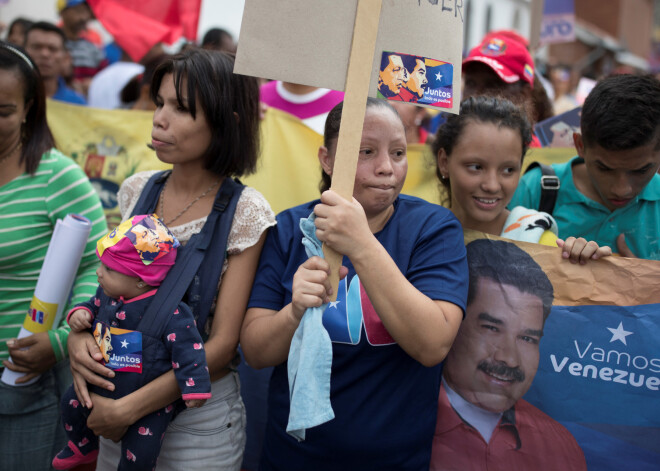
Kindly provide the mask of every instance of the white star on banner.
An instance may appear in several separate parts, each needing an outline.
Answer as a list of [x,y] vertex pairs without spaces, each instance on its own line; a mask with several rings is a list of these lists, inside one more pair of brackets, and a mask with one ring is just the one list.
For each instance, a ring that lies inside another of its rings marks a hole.
[[329,303],[329,307],[334,308],[336,309],[338,304],[339,304],[339,301],[334,301]]
[[612,333],[612,337],[609,343],[619,340],[625,345],[627,346],[626,339],[627,336],[634,333],[630,331],[626,331],[623,326],[621,321],[616,329],[612,328],[606,328]]
[[128,347],[128,343],[127,340],[122,340],[121,342],[121,346],[122,348],[126,348]]
[[436,79],[439,81],[441,81],[443,76],[442,74],[438,72],[436,75]]

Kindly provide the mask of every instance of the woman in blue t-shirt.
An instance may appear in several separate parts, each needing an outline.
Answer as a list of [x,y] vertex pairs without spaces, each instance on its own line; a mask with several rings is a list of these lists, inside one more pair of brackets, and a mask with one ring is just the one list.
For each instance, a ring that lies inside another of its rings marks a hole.
[[[269,412],[260,469],[314,470],[329,469],[380,469],[415,470],[428,469],[437,405],[440,366],[461,323],[467,290],[467,271],[461,226],[449,210],[416,198],[400,194],[407,172],[405,129],[396,111],[385,101],[368,99],[352,201],[348,201],[329,189],[343,105],[338,105],[329,114],[325,128],[324,144],[317,153],[323,170],[322,198],[283,212],[277,218],[277,225],[267,236],[241,334],[241,343],[247,362],[255,368],[275,366],[269,389]],[[330,303],[323,316],[323,324],[332,342],[332,366],[329,395],[335,418],[306,432],[305,441],[298,441],[286,433],[290,402],[287,375],[287,360],[292,339],[306,309],[327,303],[331,294],[328,263],[320,257],[307,258],[301,239],[300,218],[306,218],[314,212],[317,238],[345,257],[336,302]]]

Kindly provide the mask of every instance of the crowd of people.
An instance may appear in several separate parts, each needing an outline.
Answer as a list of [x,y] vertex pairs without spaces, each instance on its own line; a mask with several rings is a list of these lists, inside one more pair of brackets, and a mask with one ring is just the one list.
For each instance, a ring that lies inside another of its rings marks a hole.
[[[0,460],[3,469],[159,469],[306,470],[310,469],[483,470],[503,461],[512,469],[586,469],[585,456],[570,431],[523,399],[536,373],[543,330],[553,302],[553,287],[540,266],[511,240],[555,246],[557,263],[591,264],[613,255],[660,260],[660,80],[649,75],[615,75],[600,79],[582,105],[581,132],[574,134],[575,159],[521,173],[528,148],[540,145],[533,125],[553,115],[551,101],[523,37],[504,30],[490,33],[464,57],[462,102],[459,115],[436,114],[396,98],[402,92],[421,97],[427,84],[423,64],[392,55],[383,60],[380,99],[368,98],[351,202],[330,190],[343,106],[343,93],[280,81],[265,82],[233,73],[236,44],[226,30],[209,30],[200,45],[188,44],[175,54],[166,54],[158,43],[138,63],[104,45],[89,24],[92,12],[84,0],[58,0],[61,24],[14,20],[0,46],[0,367],[23,375],[14,387],[0,382]],[[58,151],[46,118],[47,98],[100,108],[149,110],[154,113],[150,145],[168,170],[141,171],[123,180],[117,195],[122,223],[109,228],[98,196],[82,168]],[[269,106],[287,112],[324,138],[318,153],[320,197],[275,215],[261,192],[236,180],[258,170],[261,119]],[[309,310],[327,305],[322,323],[333,348],[329,389],[334,418],[307,430],[304,441],[290,435],[287,425],[291,404],[289,353]],[[92,228],[61,324],[43,332],[16,339],[31,302],[56,221],[71,212],[88,218]],[[402,193],[408,167],[406,148],[410,144],[427,143],[444,201],[442,206]],[[332,292],[329,263],[309,254],[309,245],[325,245],[344,255],[338,292]],[[464,243],[464,228],[504,238]],[[140,370],[119,349],[134,341]],[[566,87],[556,94],[564,107],[572,97]],[[549,75],[554,84],[567,78],[559,67]]]

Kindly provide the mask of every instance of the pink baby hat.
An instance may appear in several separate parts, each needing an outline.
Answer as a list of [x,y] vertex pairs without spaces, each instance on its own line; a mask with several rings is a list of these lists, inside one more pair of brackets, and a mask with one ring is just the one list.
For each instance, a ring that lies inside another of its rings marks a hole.
[[150,286],[159,286],[174,263],[180,243],[164,224],[156,215],[136,215],[125,221],[112,231],[97,242],[97,248],[96,252],[101,262],[110,268],[125,275],[138,277]]

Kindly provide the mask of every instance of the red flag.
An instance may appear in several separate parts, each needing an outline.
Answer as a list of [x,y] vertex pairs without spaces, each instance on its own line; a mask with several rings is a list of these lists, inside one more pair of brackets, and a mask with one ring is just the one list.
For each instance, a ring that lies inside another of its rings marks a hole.
[[127,52],[133,60],[138,61],[156,44],[160,42],[171,44],[183,36],[189,40],[196,40],[197,30],[201,5],[201,0],[86,0],[97,18],[114,38],[121,48]]

